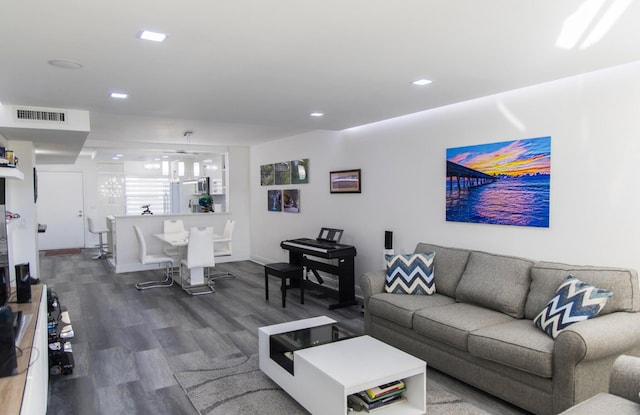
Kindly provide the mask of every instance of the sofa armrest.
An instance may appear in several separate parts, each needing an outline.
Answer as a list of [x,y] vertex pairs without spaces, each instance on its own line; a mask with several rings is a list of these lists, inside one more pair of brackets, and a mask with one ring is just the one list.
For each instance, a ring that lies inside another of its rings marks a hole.
[[374,294],[384,292],[384,288],[386,273],[384,270],[377,270],[375,271],[371,271],[361,275],[360,280],[360,287],[362,291],[364,298],[367,298]]
[[363,296],[365,334],[370,334],[371,324],[371,318],[368,306],[369,300],[372,295],[385,292],[384,290],[386,271],[382,270],[375,271],[370,271],[360,276],[360,286]]
[[554,355],[562,361],[568,362],[573,365],[585,360],[594,360],[614,356],[618,356],[632,350],[640,348],[640,313],[632,312],[616,312],[574,324],[559,334],[555,342]]
[[614,394],[637,403],[640,403],[640,399],[639,395],[640,391],[640,357],[623,355],[615,360],[612,370],[610,381],[610,393]]
[[553,363],[553,381],[554,385],[553,404],[553,412],[560,412],[600,392],[607,392],[609,388],[609,378],[614,360],[619,356],[624,354],[633,355],[640,355],[640,312],[616,312],[592,319],[576,323],[560,333],[554,342]]

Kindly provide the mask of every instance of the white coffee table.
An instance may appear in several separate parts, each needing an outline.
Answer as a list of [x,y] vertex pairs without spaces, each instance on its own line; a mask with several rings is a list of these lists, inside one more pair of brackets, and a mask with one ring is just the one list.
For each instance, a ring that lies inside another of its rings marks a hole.
[[426,413],[426,366],[425,362],[369,336],[361,336],[299,350],[293,352],[293,375],[270,358],[270,344],[269,337],[273,335],[337,322],[335,320],[323,316],[259,328],[259,368],[304,407],[314,415],[325,415],[347,414],[347,395],[397,380],[403,380],[407,388],[403,395],[407,399],[406,403],[388,408],[381,408],[375,412],[380,415],[417,415]]

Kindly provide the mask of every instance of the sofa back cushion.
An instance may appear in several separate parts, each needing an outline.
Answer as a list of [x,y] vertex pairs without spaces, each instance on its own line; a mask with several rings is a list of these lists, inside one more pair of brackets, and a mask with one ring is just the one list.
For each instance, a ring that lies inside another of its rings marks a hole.
[[531,270],[531,286],[525,306],[525,318],[533,320],[554,296],[558,288],[570,274],[578,279],[596,287],[613,292],[613,296],[609,298],[606,305],[598,315],[603,315],[618,311],[640,311],[640,296],[637,272],[633,269],[587,266],[579,266],[548,262],[536,262]]
[[434,275],[438,293],[455,298],[455,294],[456,288],[461,278],[467,263],[471,251],[463,249],[451,248],[425,243],[418,243],[414,253],[420,253],[435,252],[434,263]]
[[530,269],[533,265],[534,261],[522,258],[506,256],[474,251],[470,255],[466,268],[456,290],[456,302],[470,303],[486,307],[506,314],[515,318],[523,318],[525,305],[530,285]]

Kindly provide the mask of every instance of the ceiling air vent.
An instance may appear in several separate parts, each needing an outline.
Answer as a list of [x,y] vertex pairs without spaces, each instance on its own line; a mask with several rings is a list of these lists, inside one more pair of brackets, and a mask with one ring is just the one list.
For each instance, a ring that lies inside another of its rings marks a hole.
[[16,116],[18,120],[36,121],[57,122],[63,123],[66,122],[66,116],[65,112],[51,111],[38,110],[26,109],[16,109]]

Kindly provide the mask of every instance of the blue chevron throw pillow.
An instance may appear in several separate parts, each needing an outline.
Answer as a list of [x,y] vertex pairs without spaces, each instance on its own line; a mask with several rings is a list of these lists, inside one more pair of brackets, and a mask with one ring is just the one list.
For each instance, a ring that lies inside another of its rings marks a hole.
[[613,293],[609,291],[597,288],[569,275],[566,280],[562,283],[556,292],[556,294],[543,310],[535,317],[534,324],[555,339],[559,333],[570,325],[574,323],[596,317],[601,310],[602,310]]
[[435,255],[434,251],[429,253],[421,253],[402,255],[386,255],[385,257],[387,264],[385,291],[391,293],[407,294],[430,295],[434,294],[436,290],[434,275],[434,266],[433,262]]

